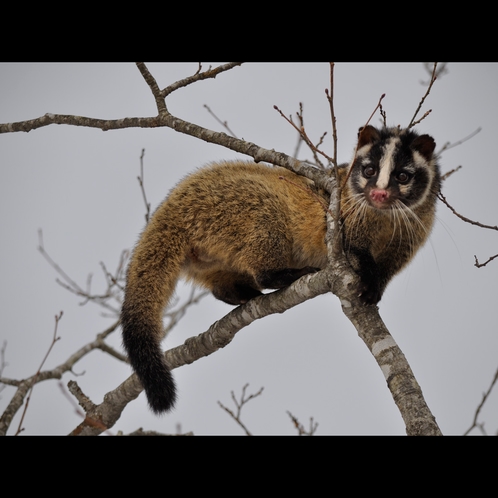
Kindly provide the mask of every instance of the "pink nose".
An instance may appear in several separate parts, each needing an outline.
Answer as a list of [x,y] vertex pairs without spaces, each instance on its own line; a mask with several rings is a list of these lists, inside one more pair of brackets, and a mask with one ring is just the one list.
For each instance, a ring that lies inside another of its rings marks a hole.
[[372,189],[370,192],[370,196],[373,201],[378,203],[382,203],[386,201],[389,197],[389,193],[387,190],[381,189]]

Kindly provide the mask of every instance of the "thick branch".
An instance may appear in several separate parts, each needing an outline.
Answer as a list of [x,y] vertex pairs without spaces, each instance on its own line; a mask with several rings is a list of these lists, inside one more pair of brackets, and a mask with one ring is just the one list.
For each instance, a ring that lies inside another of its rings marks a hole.
[[423,397],[421,389],[404,355],[397,345],[380,317],[376,306],[348,306],[343,304],[343,310],[356,328],[360,337],[365,343],[376,360],[383,373],[394,400],[405,423],[407,435],[441,435],[441,432]]
[[159,117],[148,117],[142,118],[138,117],[132,118],[125,118],[113,120],[107,120],[80,116],[55,114],[48,113],[36,119],[4,124],[0,124],[0,133],[21,132],[26,132],[53,124],[79,126],[100,129],[104,131],[128,128],[156,128],[164,125]]
[[160,114],[167,112],[167,109],[164,97],[164,95],[162,95],[155,79],[151,74],[145,64],[141,62],[136,63],[138,68],[145,80],[149,86],[155,98],[158,111],[159,115]]
[[[281,313],[309,299],[328,292],[330,288],[327,272],[323,271],[303,277],[288,287],[267,295],[257,297],[245,304],[234,309],[215,323],[205,332],[186,340],[184,344],[166,351],[165,357],[171,369],[192,363],[198,359],[209,355],[228,345],[232,340],[236,333],[256,320],[275,313]],[[102,433],[105,428],[109,429],[116,423],[127,404],[137,398],[143,389],[137,377],[133,374],[114,390],[106,394],[103,402],[87,413],[86,419],[70,435],[97,435]]]
[[240,153],[250,156],[257,162],[264,161],[287,168],[311,179],[324,189],[332,189],[326,180],[324,173],[311,166],[305,164],[284,153],[262,148],[253,143],[232,137],[222,132],[216,132],[185,121],[166,112],[160,116],[144,118],[126,118],[114,120],[106,120],[77,116],[68,115],[48,114],[36,119],[14,123],[0,124],[0,133],[19,132],[28,132],[35,129],[53,124],[59,124],[97,128],[104,131],[136,127],[147,128],[167,127],[210,143],[214,143]]
[[[442,435],[440,430],[424,399],[422,392],[405,357],[386,327],[379,314],[377,306],[367,306],[362,303],[357,295],[358,283],[359,278],[351,268],[344,254],[340,238],[334,235],[334,223],[329,213],[329,227],[327,233],[327,241],[329,249],[329,267],[324,271],[329,272],[329,280],[331,287],[331,291],[340,298],[343,311],[356,329],[359,336],[364,342],[376,360],[384,375],[389,389],[405,423],[407,435]],[[335,189],[331,197],[331,206],[333,206],[338,189]]]

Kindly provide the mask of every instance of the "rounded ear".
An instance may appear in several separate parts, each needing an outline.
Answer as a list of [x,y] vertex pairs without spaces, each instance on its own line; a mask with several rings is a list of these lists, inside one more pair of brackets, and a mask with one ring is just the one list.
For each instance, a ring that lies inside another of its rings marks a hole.
[[378,130],[374,127],[370,125],[364,127],[360,127],[358,133],[358,150],[365,145],[372,143],[375,141],[380,139],[380,134]]
[[421,135],[414,140],[411,145],[411,148],[417,151],[429,162],[432,158],[433,154],[436,144],[434,140],[431,136],[425,134]]

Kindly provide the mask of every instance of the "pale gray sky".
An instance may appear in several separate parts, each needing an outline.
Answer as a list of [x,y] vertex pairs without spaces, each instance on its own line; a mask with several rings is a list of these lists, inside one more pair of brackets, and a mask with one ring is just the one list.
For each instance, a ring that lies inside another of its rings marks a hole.
[[[0,342],[7,341],[5,378],[24,378],[35,372],[51,341],[56,313],[65,311],[58,330],[60,337],[44,368],[56,366],[112,323],[95,304],[79,305],[81,301],[54,282],[57,275],[37,251],[38,229],[43,229],[46,250],[73,279],[84,286],[88,273],[93,273],[93,291],[104,290],[99,262],[114,270],[122,250],[133,246],[144,224],[144,207],[137,180],[141,150],[145,148],[145,183],[149,201],[154,209],[181,177],[207,162],[237,157],[235,153],[165,129],[108,131],[52,125],[29,133],[0,135],[0,229],[2,244],[0,299]],[[173,433],[178,425],[197,434],[242,434],[240,428],[219,408],[217,400],[231,407],[230,391],[239,393],[246,382],[251,393],[264,386],[264,394],[245,407],[242,420],[256,434],[295,434],[287,410],[307,426],[310,416],[319,423],[317,434],[404,434],[404,425],[379,368],[351,324],[343,316],[337,298],[327,294],[280,315],[268,317],[239,332],[230,346],[193,364],[174,371],[181,397],[175,412],[159,419],[149,412],[143,395],[126,409],[113,430],[128,432],[140,427]],[[431,240],[407,269],[390,284],[380,305],[381,315],[406,356],[444,434],[464,433],[498,366],[497,289],[498,259],[480,270],[473,266],[475,253],[482,261],[498,252],[498,233],[463,224],[441,204]],[[213,129],[221,129],[203,107],[206,103],[222,120],[227,120],[236,135],[266,147],[292,154],[296,141],[295,133],[273,108],[274,104],[287,114],[295,113],[303,101],[308,133],[317,140],[331,125],[324,89],[330,84],[328,64],[248,64],[172,94],[167,104],[175,115]],[[449,64],[449,73],[436,82],[422,110],[433,109],[417,130],[433,135],[439,148],[447,141],[455,142],[482,126],[482,131],[471,140],[442,154],[441,165],[444,172],[462,164],[463,168],[443,184],[446,198],[465,216],[495,226],[498,222],[496,139],[498,133],[498,64]],[[154,99],[134,64],[0,64],[0,123],[36,118],[48,112],[107,118],[155,115]],[[425,89],[419,81],[429,79],[421,64],[336,64],[335,97],[339,139],[339,160],[349,161],[358,128],[368,117],[384,92],[383,104],[389,124],[407,126]],[[36,386],[24,424],[26,434],[66,434],[80,422],[54,380]],[[63,384],[74,378],[95,404],[129,374],[130,368],[96,351],[75,367],[76,377],[66,373]],[[168,348],[202,332],[232,308],[209,296],[180,323],[163,345]],[[149,64],[161,88],[196,71],[197,64]],[[497,430],[498,393],[494,394],[481,414],[489,431]],[[0,394],[0,410],[4,409],[15,390],[7,386]],[[120,349],[119,332],[109,342]],[[185,297],[189,289],[181,285],[177,294]],[[301,157],[311,157],[302,147]],[[326,150],[333,151],[330,138]]]

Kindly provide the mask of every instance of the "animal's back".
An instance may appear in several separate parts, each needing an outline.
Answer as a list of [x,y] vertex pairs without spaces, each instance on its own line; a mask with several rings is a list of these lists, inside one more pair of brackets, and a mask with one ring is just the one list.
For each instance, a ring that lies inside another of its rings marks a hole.
[[141,236],[130,261],[121,318],[124,344],[132,365],[144,386],[151,407],[157,414],[171,409],[176,397],[173,379],[161,353],[160,342],[162,335],[162,312],[172,297],[177,280],[181,275],[210,290],[217,298],[235,306],[261,294],[262,289],[274,289],[286,286],[301,276],[326,266],[327,252],[324,239],[326,230],[325,208],[310,191],[311,182],[285,169],[244,162],[232,162],[212,165],[199,170],[181,181],[154,213]]

